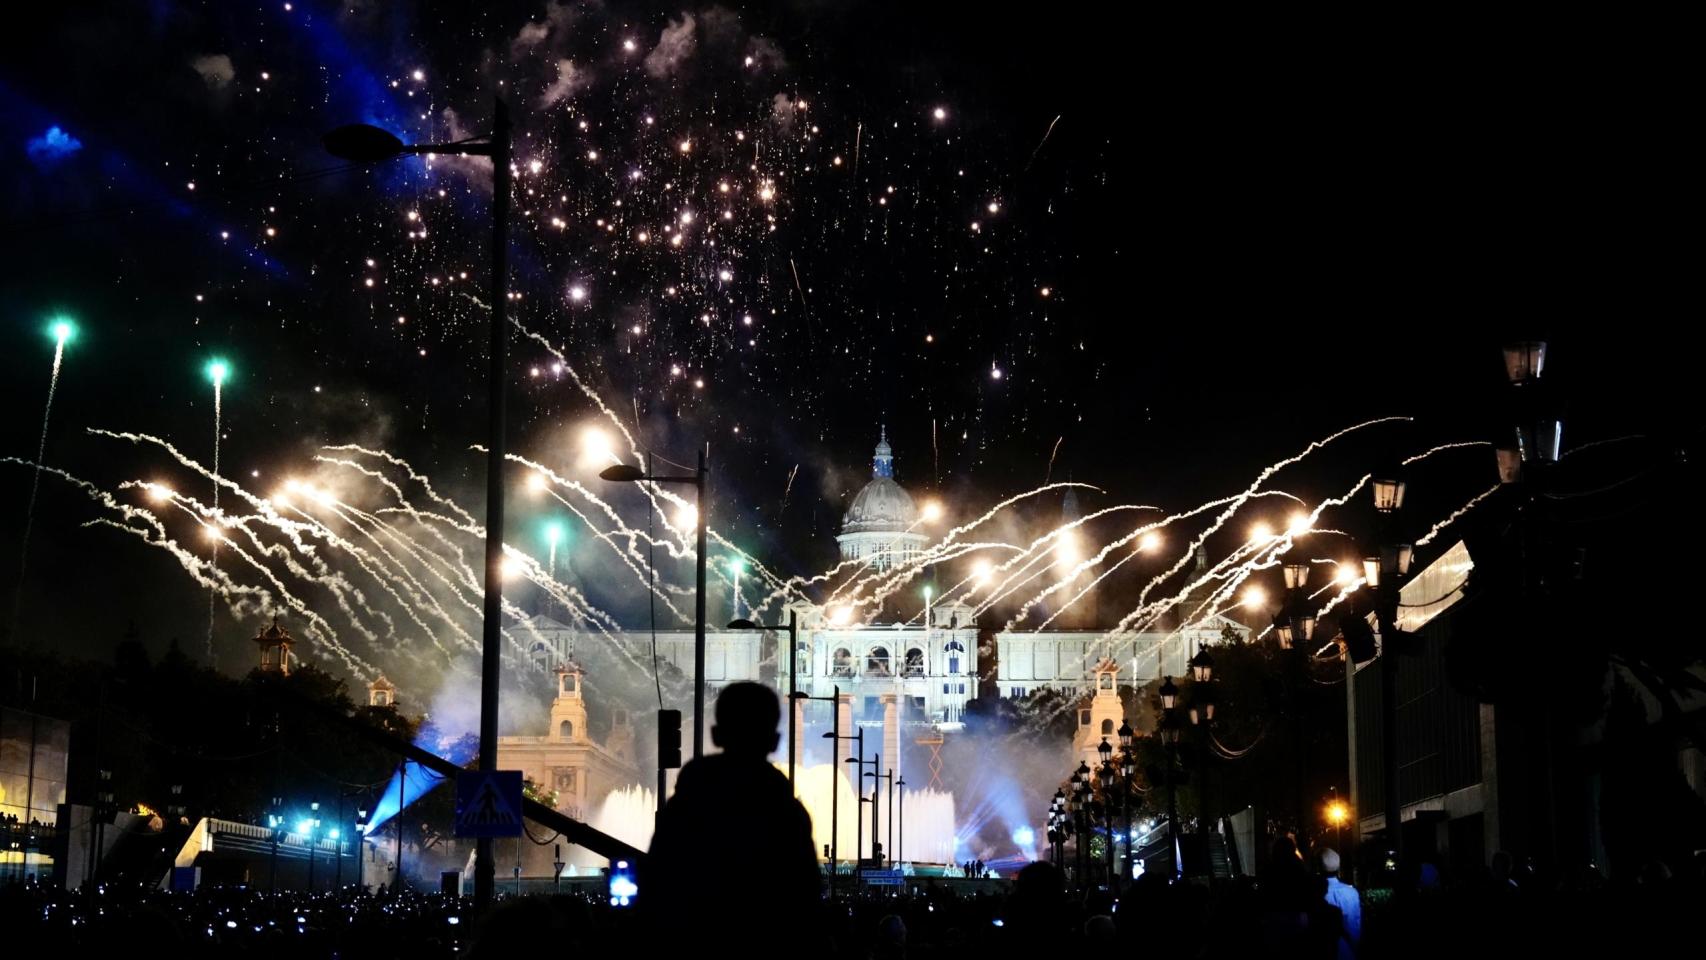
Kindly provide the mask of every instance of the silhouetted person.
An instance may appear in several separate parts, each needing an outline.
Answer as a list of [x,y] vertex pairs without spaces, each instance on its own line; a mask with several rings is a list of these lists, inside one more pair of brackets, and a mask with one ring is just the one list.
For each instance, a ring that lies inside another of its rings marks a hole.
[[1336,952],[1338,960],[1354,960],[1361,937],[1361,898],[1355,887],[1342,881],[1339,876],[1341,863],[1339,854],[1331,848],[1323,847],[1315,854],[1320,873],[1326,878],[1325,901],[1339,910],[1342,919],[1340,924]]
[[[762,941],[787,943],[812,925],[820,899],[819,872],[814,853],[809,815],[793,795],[788,779],[766,759],[779,743],[780,704],[774,692],[759,684],[741,681],[724,689],[717,699],[711,739],[723,752],[692,760],[680,770],[674,794],[659,815],[657,827],[639,877],[639,901],[649,920],[647,934],[706,955],[723,955],[725,947]],[[748,922],[755,905],[761,905],[767,919],[764,930]],[[779,938],[769,920],[779,921],[784,927]]]
[[1063,890],[1064,879],[1059,869],[1047,862],[1037,861],[1029,864],[1017,873],[1011,895],[1007,898],[1004,922],[1008,940],[1012,948],[1009,955],[1018,955],[1027,948],[1037,951],[1056,950],[1071,932],[1067,903]]

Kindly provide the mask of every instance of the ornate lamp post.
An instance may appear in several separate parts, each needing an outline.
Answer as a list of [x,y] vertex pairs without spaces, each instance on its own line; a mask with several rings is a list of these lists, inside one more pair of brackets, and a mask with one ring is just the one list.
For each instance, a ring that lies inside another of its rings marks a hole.
[[1400,579],[1408,574],[1413,553],[1412,545],[1402,539],[1398,521],[1406,490],[1406,484],[1394,471],[1373,480],[1373,497],[1380,539],[1377,550],[1364,561],[1365,580],[1377,593],[1376,615],[1380,639],[1383,783],[1385,822],[1389,848],[1394,862],[1401,863],[1403,854],[1396,704],[1398,667],[1397,620]]
[[1093,794],[1091,778],[1092,774],[1087,762],[1082,762],[1075,773],[1077,780],[1078,840],[1080,883],[1087,885],[1089,874],[1089,852],[1091,828],[1091,801]]
[[1179,735],[1179,725],[1176,710],[1178,702],[1178,689],[1170,677],[1165,677],[1160,693],[1163,710],[1160,727],[1162,740],[1166,750],[1166,783],[1168,798],[1168,836],[1171,849],[1170,854],[1175,878],[1180,875],[1182,865],[1179,856],[1179,831],[1174,768],[1176,761],[1176,748]]
[[1132,823],[1130,806],[1132,777],[1135,773],[1135,759],[1132,753],[1134,731],[1127,720],[1123,718],[1117,734],[1120,746],[1120,787],[1125,853],[1125,861],[1120,870],[1122,881],[1130,871],[1134,853],[1132,846]]
[[1117,772],[1111,758],[1113,748],[1104,736],[1097,747],[1097,752],[1100,758],[1100,774],[1103,787],[1102,805],[1105,839],[1104,850],[1105,868],[1110,891],[1117,890],[1117,880],[1115,874],[1114,839],[1112,811],[1114,783]]

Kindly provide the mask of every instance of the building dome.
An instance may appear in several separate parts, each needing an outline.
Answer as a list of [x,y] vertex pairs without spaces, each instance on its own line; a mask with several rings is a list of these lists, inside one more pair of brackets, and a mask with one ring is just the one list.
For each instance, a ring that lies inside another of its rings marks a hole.
[[885,569],[910,559],[918,553],[926,538],[915,530],[919,517],[919,511],[911,496],[893,477],[893,455],[884,427],[874,453],[872,478],[854,497],[844,517],[841,534],[837,538],[843,560],[863,560],[878,569]]
[[877,476],[865,485],[854,498],[844,518],[843,531],[847,533],[869,531],[898,533],[904,531],[918,520],[918,511],[910,494],[890,477]]

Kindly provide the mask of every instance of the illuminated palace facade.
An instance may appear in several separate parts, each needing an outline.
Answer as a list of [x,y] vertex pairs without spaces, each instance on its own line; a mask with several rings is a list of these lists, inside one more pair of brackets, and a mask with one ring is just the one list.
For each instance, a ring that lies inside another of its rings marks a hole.
[[[929,605],[925,614],[901,613],[890,622],[837,622],[833,609],[802,602],[783,609],[778,620],[785,622],[790,611],[797,619],[796,689],[813,697],[830,698],[839,690],[843,729],[880,728],[884,756],[898,756],[903,729],[908,742],[959,730],[965,705],[980,695],[980,684],[993,684],[995,696],[1018,698],[1044,686],[1087,694],[1104,692],[1099,711],[1093,696],[1080,711],[1077,748],[1093,761],[1108,709],[1107,692],[1185,672],[1185,663],[1201,643],[1218,643],[1227,624],[1247,638],[1247,626],[1218,618],[1181,630],[1123,636],[1111,643],[1106,630],[1090,626],[1044,631],[1015,629],[983,638],[982,654],[995,660],[994,671],[980,670],[980,635],[969,604],[950,600]],[[852,498],[837,539],[841,560],[860,562],[875,570],[888,569],[915,558],[928,544],[913,497],[894,478],[894,454],[884,435],[874,451],[871,480]],[[737,631],[707,630],[706,663],[707,700],[723,686],[738,681],[762,682],[786,697],[789,688],[786,631]],[[571,627],[542,614],[531,620],[532,652],[542,668],[579,660],[611,639],[599,632]],[[693,674],[695,633],[680,629],[657,631],[657,654],[689,677]],[[829,702],[804,702],[802,719],[819,729],[831,723]],[[617,639],[631,650],[649,652],[650,632],[633,631]],[[1066,517],[1073,520],[1075,507],[1068,502]]]

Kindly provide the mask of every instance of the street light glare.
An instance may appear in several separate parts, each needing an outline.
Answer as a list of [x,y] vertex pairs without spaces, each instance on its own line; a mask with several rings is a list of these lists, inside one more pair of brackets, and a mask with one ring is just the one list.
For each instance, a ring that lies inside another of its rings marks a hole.
[[597,426],[589,426],[582,431],[581,439],[583,454],[587,461],[602,466],[617,462],[617,458],[614,456],[611,438],[607,432]]

